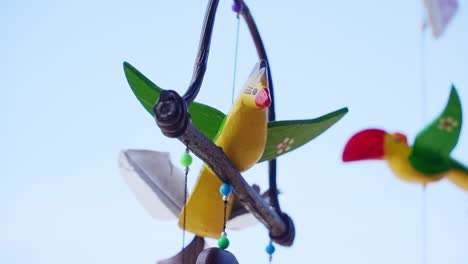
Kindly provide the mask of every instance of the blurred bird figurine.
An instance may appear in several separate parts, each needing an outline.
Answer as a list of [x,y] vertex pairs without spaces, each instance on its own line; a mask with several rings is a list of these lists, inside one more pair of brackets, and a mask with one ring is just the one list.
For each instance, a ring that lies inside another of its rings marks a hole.
[[468,168],[450,157],[450,153],[457,144],[461,129],[462,123],[462,110],[460,100],[456,88],[452,85],[450,97],[448,102],[443,112],[422,131],[418,134],[412,147],[408,145],[407,138],[404,134],[398,133],[390,134],[380,129],[367,129],[359,132],[352,136],[345,146],[342,158],[345,162],[370,159],[381,159],[385,160],[393,172],[401,179],[410,182],[415,182],[425,184],[440,180],[441,178],[446,177],[464,190],[468,191]]

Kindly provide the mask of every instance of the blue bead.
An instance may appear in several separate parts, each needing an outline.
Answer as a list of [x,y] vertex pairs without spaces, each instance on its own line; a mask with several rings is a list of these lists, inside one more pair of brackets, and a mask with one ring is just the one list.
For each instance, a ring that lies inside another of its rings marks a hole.
[[275,252],[275,248],[273,244],[270,243],[270,244],[266,246],[265,251],[270,255],[271,255]]
[[220,188],[219,190],[220,192],[223,196],[227,196],[232,192],[232,188],[231,185],[227,184],[228,183],[223,183]]

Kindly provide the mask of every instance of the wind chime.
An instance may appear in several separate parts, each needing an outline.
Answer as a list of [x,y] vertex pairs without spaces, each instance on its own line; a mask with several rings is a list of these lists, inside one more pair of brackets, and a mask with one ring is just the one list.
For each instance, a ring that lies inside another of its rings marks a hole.
[[[180,160],[185,173],[177,171],[170,162],[167,154],[157,152],[128,150],[121,154],[121,164],[124,176],[137,197],[146,209],[156,218],[160,218],[154,205],[169,208],[167,215],[179,217],[179,225],[183,231],[183,244],[182,251],[174,257],[158,262],[162,264],[179,263],[238,263],[234,255],[227,250],[230,243],[226,230],[229,220],[251,213],[269,230],[269,241],[265,249],[270,263],[275,249],[274,243],[285,246],[292,246],[295,235],[294,224],[291,218],[280,209],[276,179],[276,158],[305,144],[325,131],[343,117],[348,112],[346,107],[314,119],[301,120],[275,121],[274,95],[270,67],[262,39],[247,5],[241,0],[234,0],[233,9],[237,16],[236,55],[239,30],[239,16],[244,18],[254,41],[260,61],[256,64],[227,115],[209,106],[194,101],[200,89],[207,66],[207,62],[218,0],[210,0],[206,13],[192,80],[186,93],[182,96],[174,91],[161,89],[128,63],[124,63],[124,70],[129,84],[136,96],[148,112],[152,114],[164,135],[179,139],[187,148]],[[248,185],[240,174],[257,163],[268,160],[269,166],[269,190],[261,195],[258,187]],[[192,152],[205,162],[192,192],[187,197],[187,179],[192,161]],[[218,246],[203,250],[205,246],[204,237],[218,238]],[[189,245],[185,246],[185,230],[194,233],[195,237]],[[239,145],[249,146],[248,150],[239,148]],[[234,65],[234,80],[236,70]]]
[[[254,41],[260,61],[254,68],[240,93],[228,115],[206,105],[193,102],[200,89],[207,66],[210,43],[218,1],[210,0],[205,17],[199,49],[191,84],[183,97],[173,91],[161,89],[128,63],[123,63],[126,77],[135,95],[148,112],[152,114],[164,135],[179,139],[187,148],[180,161],[185,170],[181,172],[170,163],[168,154],[154,151],[131,150],[123,151],[120,158],[122,173],[137,197],[150,214],[157,218],[179,218],[179,225],[182,229],[182,251],[174,257],[157,262],[161,264],[190,263],[238,263],[234,255],[227,250],[230,243],[226,229],[230,220],[252,213],[269,231],[269,242],[265,249],[270,263],[275,249],[273,242],[285,246],[292,246],[295,234],[293,220],[282,211],[279,205],[276,181],[276,158],[301,146],[313,139],[337,122],[348,110],[344,108],[315,119],[290,121],[275,121],[274,97],[270,66],[260,34],[245,2],[241,0],[234,0],[233,9],[237,18],[237,29],[233,89],[234,93],[239,32],[239,16],[244,18]],[[468,190],[468,168],[451,158],[450,153],[457,143],[461,129],[462,117],[461,102],[453,85],[444,111],[418,135],[412,147],[408,145],[406,136],[400,133],[391,134],[379,129],[367,129],[356,134],[348,141],[343,153],[343,161],[352,161],[366,159],[384,159],[397,176],[404,180],[426,184],[446,177],[464,190]],[[458,7],[456,0],[425,0],[434,37],[439,37]],[[262,161],[269,161],[269,190],[261,195],[258,186],[250,187],[239,173]],[[192,161],[191,151],[205,162],[193,192],[188,196],[187,179]],[[240,121],[248,118],[238,116],[238,108],[243,106],[258,126],[250,126],[259,137],[255,138],[243,136]],[[205,248],[204,236],[218,239],[218,247]],[[192,242],[185,246],[185,230],[196,234]],[[231,143],[253,146],[247,154]],[[425,80],[422,76],[423,100],[424,106]],[[423,262],[425,262],[425,254],[423,249]]]

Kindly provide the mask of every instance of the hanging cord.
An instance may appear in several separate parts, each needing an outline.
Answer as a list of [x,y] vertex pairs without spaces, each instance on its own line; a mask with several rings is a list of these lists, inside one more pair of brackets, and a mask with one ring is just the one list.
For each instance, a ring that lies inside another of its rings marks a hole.
[[188,147],[188,144],[186,144],[186,148],[185,152],[181,158],[180,163],[185,167],[184,188],[184,205],[183,222],[182,243],[182,263],[185,263],[185,249],[184,251],[185,245],[186,225],[186,215],[187,207],[186,209],[187,193],[187,181],[189,170],[189,166],[190,166],[192,162],[192,158],[190,154],[190,151]]
[[[268,119],[270,122],[276,120],[275,109],[275,100],[272,77],[270,65],[263,42],[257,27],[248,7],[243,0],[234,0],[234,2],[240,4],[242,7],[239,12],[243,17],[248,27],[255,45],[259,58],[263,60],[267,61],[267,68],[268,86],[270,94],[271,99],[271,103],[268,109]],[[269,195],[270,203],[277,213],[281,215],[283,214],[280,207],[278,198],[277,179],[277,164],[276,159],[268,161],[269,179]]]
[[[256,47],[259,58],[267,62],[267,77],[268,83],[267,85],[270,91],[271,103],[268,110],[268,119],[270,122],[276,120],[275,107],[275,101],[273,84],[271,71],[265,47],[255,22],[248,7],[243,0],[234,0],[233,10],[238,13],[237,18],[241,14],[246,22]],[[276,159],[268,161],[269,189],[269,200],[270,204],[278,214],[282,216],[284,215],[281,210],[278,197],[277,180],[277,163]],[[272,263],[272,256],[275,251],[271,235],[270,236],[270,242],[265,249],[269,257],[269,263]]]
[[427,201],[426,188],[426,184],[422,184],[422,194],[421,201],[422,205],[421,212],[421,226],[422,230],[421,236],[422,244],[422,248],[421,253],[422,251],[421,262],[422,264],[426,264],[427,243]]
[[234,102],[234,96],[236,83],[237,67],[238,52],[239,40],[239,36],[240,22],[239,15],[238,12],[236,17],[237,19],[237,24],[236,35],[235,44],[234,61],[233,80],[232,90],[231,103],[232,105]]
[[223,232],[225,232],[226,228],[226,217],[227,205],[228,201],[226,200],[222,201],[224,202],[224,210],[223,225]]
[[227,208],[229,200],[229,198],[232,192],[232,187],[229,183],[224,183],[220,186],[219,190],[220,194],[221,194],[224,205],[224,209],[223,226],[222,231],[218,240],[218,247],[224,250],[229,246],[230,242],[228,238],[227,237],[226,229],[227,215]]
[[272,263],[273,255],[274,251],[275,253],[275,248],[273,244],[273,242],[270,238],[269,244],[266,246],[265,250],[268,255],[269,264],[270,263]]
[[[425,31],[426,33],[426,27],[421,28],[420,50],[420,70],[421,96],[422,100],[421,101],[421,120],[423,124],[424,125],[426,117],[426,113],[427,109],[426,104],[427,91],[426,78],[426,36]],[[423,23],[426,24],[426,18],[424,6],[424,2],[423,4]]]
[[[185,245],[186,227],[186,209],[184,210],[183,219],[183,230],[182,249],[183,254],[182,261],[183,259],[182,263],[185,263],[184,256],[185,258],[184,249]],[[186,208],[187,194],[187,178],[189,170],[187,166],[185,170],[184,185],[184,208]]]
[[[425,124],[426,114],[427,109],[426,100],[427,95],[426,74],[426,38],[427,20],[424,0],[420,2],[422,2],[422,14],[423,26],[421,30],[420,49],[420,62],[421,102],[421,121],[423,125]],[[427,199],[426,184],[422,184],[421,197],[421,264],[426,264],[427,244]]]

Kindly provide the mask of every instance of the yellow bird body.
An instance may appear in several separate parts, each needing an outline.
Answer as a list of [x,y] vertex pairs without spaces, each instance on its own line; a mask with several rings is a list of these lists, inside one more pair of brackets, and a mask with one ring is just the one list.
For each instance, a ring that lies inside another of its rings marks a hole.
[[[259,160],[263,153],[266,143],[268,118],[267,117],[267,110],[270,103],[269,93],[267,87],[266,64],[261,63],[255,67],[248,80],[232,107],[226,118],[225,123],[215,142],[217,146],[221,147],[227,156],[238,170],[242,172],[250,168]],[[223,230],[224,216],[224,203],[221,195],[219,189],[222,183],[212,170],[205,164],[201,170],[199,177],[189,198],[179,217],[179,226],[183,228],[185,223],[185,229],[199,236],[218,238]],[[231,209],[233,199],[230,199],[226,212],[226,219],[228,219]]]
[[418,171],[413,167],[409,161],[409,157],[412,149],[406,142],[395,140],[399,137],[387,133],[384,138],[384,159],[396,176],[405,181],[425,184],[437,181],[445,177],[463,189],[468,191],[468,173],[455,169],[451,169],[441,173],[430,175],[425,174]]
[[409,161],[409,157],[411,152],[411,147],[403,142],[394,140],[397,138],[390,134],[386,134],[384,140],[384,159],[387,163],[392,171],[401,179],[409,182],[422,183],[424,184],[440,180],[442,178],[448,173],[448,172],[431,175],[426,175],[418,171],[411,165]]

